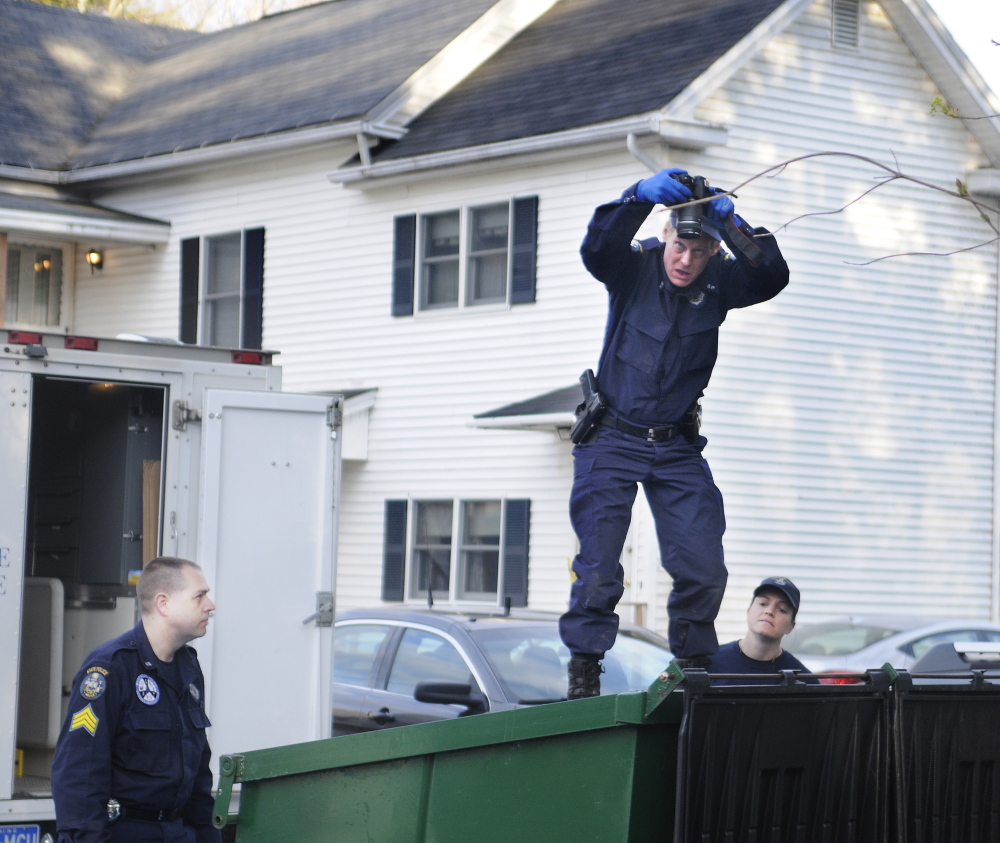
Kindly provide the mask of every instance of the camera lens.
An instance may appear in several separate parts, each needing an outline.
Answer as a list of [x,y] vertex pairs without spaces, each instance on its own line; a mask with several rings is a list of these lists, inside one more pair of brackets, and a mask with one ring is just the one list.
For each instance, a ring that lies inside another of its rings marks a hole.
[[700,206],[691,206],[678,211],[675,229],[678,237],[685,239],[699,239],[702,235],[702,215],[700,210]]
[[[693,205],[681,208],[677,212],[677,222],[675,227],[678,237],[685,239],[699,239],[703,233],[702,227],[703,205]],[[709,195],[712,190],[704,177],[700,176],[689,177],[684,183],[691,189],[693,199],[702,199]]]

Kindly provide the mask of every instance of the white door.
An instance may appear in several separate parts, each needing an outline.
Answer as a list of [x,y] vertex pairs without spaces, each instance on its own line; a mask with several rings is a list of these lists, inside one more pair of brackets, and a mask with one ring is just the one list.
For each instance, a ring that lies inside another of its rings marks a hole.
[[0,371],[0,641],[4,642],[0,649],[0,799],[8,799],[12,796],[14,759],[21,606],[23,585],[31,398],[31,375]]
[[329,426],[328,408],[341,398],[266,392],[206,390],[202,421],[202,473],[200,486],[198,560],[204,569],[217,610],[206,637],[194,643],[206,675],[206,690],[213,757],[330,736],[332,711],[332,627],[302,622],[316,611],[317,593],[333,591],[335,579],[336,529],[340,479],[340,429]]

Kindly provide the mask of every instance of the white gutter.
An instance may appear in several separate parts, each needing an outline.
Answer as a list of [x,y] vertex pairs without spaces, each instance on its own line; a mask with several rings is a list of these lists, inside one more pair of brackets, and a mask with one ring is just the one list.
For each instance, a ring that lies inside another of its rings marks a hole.
[[102,220],[69,214],[18,210],[0,208],[0,231],[14,232],[19,231],[37,235],[43,233],[76,240],[94,240],[104,243],[162,244],[168,242],[170,234],[170,224],[145,223],[120,220]]
[[689,120],[663,119],[658,111],[651,114],[559,132],[470,147],[466,147],[418,156],[375,162],[371,166],[357,165],[341,168],[328,174],[329,182],[349,184],[421,171],[562,148],[620,139],[629,135],[657,135],[672,146],[700,151],[709,146],[724,146],[727,141],[727,130],[722,127]]
[[180,150],[170,153],[65,171],[52,171],[6,165],[0,165],[0,177],[47,184],[76,184],[162,171],[168,169],[214,163],[226,159],[263,153],[283,151],[309,145],[344,139],[357,139],[361,134],[396,140],[405,134],[405,130],[375,124],[365,121],[355,120],[343,123],[274,133],[244,140],[234,140],[193,149]]

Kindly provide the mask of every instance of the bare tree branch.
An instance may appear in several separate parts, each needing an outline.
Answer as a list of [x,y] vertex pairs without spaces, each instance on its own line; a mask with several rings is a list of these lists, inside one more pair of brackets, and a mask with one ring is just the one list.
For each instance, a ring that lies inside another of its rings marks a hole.
[[972,246],[944,253],[906,252],[884,256],[865,263],[851,264],[862,266],[889,258],[916,255],[947,256],[980,248],[1000,240],[1000,228],[988,214],[1000,215],[1000,209],[976,199],[969,194],[965,183],[956,178],[956,190],[952,190],[907,174],[861,154],[845,152],[824,151],[799,156],[777,164],[747,179],[725,195],[732,195],[746,186],[761,178],[775,178],[792,164],[815,158],[826,157],[842,157],[864,162],[882,171],[884,175],[876,176],[881,181],[836,211],[810,213],[799,216],[779,226],[778,231],[805,217],[839,213],[878,189],[894,181],[904,180],[928,189],[969,203],[975,208],[979,216],[997,236]]
[[910,252],[891,255],[887,255],[864,262],[843,261],[846,264],[856,266],[866,266],[891,258],[905,256],[919,256],[946,257],[968,251],[971,251],[996,242],[1000,240],[1000,236],[988,240],[968,247],[942,253],[926,252]]

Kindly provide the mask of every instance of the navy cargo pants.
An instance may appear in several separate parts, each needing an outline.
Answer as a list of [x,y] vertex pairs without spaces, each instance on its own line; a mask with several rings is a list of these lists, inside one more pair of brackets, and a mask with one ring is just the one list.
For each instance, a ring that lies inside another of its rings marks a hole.
[[712,654],[719,648],[714,625],[727,580],[722,544],[725,522],[722,496],[701,453],[705,438],[694,445],[679,435],[665,442],[652,443],[603,426],[594,441],[574,447],[575,475],[570,501],[570,518],[581,547],[572,564],[577,578],[571,588],[569,609],[560,619],[561,638],[574,656],[603,656],[616,640],[619,619],[614,610],[623,593],[624,572],[619,560],[630,523],[638,482],[642,484],[655,521],[662,565],[674,581],[668,603],[670,648],[676,658]]

